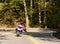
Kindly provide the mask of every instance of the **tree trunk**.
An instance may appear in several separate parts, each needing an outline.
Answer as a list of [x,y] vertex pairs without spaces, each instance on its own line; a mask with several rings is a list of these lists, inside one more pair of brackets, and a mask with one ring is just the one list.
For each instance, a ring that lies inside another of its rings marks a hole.
[[27,13],[27,9],[25,0],[23,0],[25,12],[26,20],[26,28],[30,27],[29,26],[29,22]]
[[47,29],[47,25],[46,20],[47,22],[46,17],[46,2],[44,0],[45,8],[44,13],[44,17],[45,29]]
[[[41,12],[40,3],[39,4],[39,24],[41,24]],[[38,1],[40,2],[40,0]]]
[[31,2],[30,5],[31,10],[33,5],[32,4],[32,0],[29,2]]
[[40,6],[39,9],[39,24],[41,24],[41,15]]
[[[33,5],[32,4],[32,0],[30,0],[30,11],[32,11],[32,7]],[[32,13],[30,13],[30,16],[32,20]]]

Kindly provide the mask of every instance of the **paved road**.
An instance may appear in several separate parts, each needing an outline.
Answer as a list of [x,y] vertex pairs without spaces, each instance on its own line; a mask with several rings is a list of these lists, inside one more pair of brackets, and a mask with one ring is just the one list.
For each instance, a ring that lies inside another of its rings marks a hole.
[[0,32],[0,44],[38,44],[36,43],[41,44],[37,42],[36,41],[31,35],[25,34],[27,33],[21,34],[21,36],[20,37],[16,37],[16,33],[14,32]]
[[28,37],[27,35],[21,35],[21,37],[16,37],[16,34],[12,32],[4,32],[4,33],[0,35],[0,44],[34,44]]
[[[16,33],[14,32],[0,32],[0,44],[60,44],[60,40],[59,40],[55,38],[48,37],[44,34],[39,35],[41,34],[37,31],[39,30],[35,30],[31,28],[32,29],[29,29],[27,33],[25,33],[21,34],[21,37],[16,37]],[[44,35],[44,36],[43,37],[43,35]]]

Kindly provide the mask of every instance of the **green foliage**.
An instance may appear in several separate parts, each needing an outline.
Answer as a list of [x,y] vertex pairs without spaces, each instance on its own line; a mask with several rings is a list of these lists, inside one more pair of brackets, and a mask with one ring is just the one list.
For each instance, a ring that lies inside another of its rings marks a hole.
[[54,0],[53,3],[48,5],[47,8],[48,12],[47,13],[46,19],[48,20],[46,22],[48,27],[51,28],[60,28],[59,24],[60,26],[60,9],[59,8],[60,6],[56,5],[53,4],[54,3],[59,4],[55,2],[59,2],[56,0]]
[[[16,23],[20,22],[21,19],[24,23],[25,21],[24,8],[22,1],[23,0],[5,0],[5,2],[1,4],[5,4],[1,7],[3,8],[0,10],[0,23],[10,25],[14,25],[12,24],[17,25],[13,23],[17,22]],[[20,4],[20,2],[21,2],[21,3]]]
[[[44,11],[45,12],[48,14],[46,14],[44,13],[44,18],[46,21],[47,26],[51,28],[54,28],[57,27],[55,28],[59,27],[60,23],[60,0],[32,0],[33,3],[32,4],[32,8],[30,8],[30,5],[31,1],[30,3],[31,0],[26,0],[27,12],[29,17],[30,25],[30,26],[34,26],[32,27],[40,25],[39,22],[39,9],[40,7],[40,12]],[[1,5],[0,3],[1,7],[0,8],[0,23],[5,24],[14,24],[14,22],[17,22],[15,23],[20,22],[21,19],[24,23],[26,19],[25,18],[25,14],[23,1],[21,0],[0,0]],[[44,25],[44,24],[45,23],[41,24]],[[45,19],[45,17],[46,17],[46,18]]]
[[33,27],[38,27],[39,25],[39,21],[38,17],[39,17],[38,13],[34,13],[33,15],[32,13],[32,16],[30,20],[30,26]]
[[1,3],[5,2],[5,0],[0,0],[0,4]]

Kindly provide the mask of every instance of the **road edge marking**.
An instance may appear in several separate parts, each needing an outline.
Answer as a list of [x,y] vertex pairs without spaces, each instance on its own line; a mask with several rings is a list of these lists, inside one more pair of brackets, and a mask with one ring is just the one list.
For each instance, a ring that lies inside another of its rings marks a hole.
[[35,44],[40,44],[37,40],[32,37],[32,35],[29,35],[28,38]]

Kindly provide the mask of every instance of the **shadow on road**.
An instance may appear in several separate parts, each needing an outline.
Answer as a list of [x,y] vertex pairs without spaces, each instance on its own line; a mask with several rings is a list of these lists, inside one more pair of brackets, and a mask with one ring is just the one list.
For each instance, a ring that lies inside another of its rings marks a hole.
[[1,35],[0,33],[0,40],[8,40],[7,35]]
[[55,37],[51,37],[51,34],[50,33],[46,33],[34,32],[23,32],[24,36],[25,35],[31,36],[30,35],[33,37],[38,38],[41,40],[48,41],[59,42],[60,42],[60,40],[56,39]]
[[51,39],[50,33],[45,33],[33,32],[25,32],[27,33],[23,32],[24,35],[32,35],[34,37],[39,37],[46,38],[50,37]]

